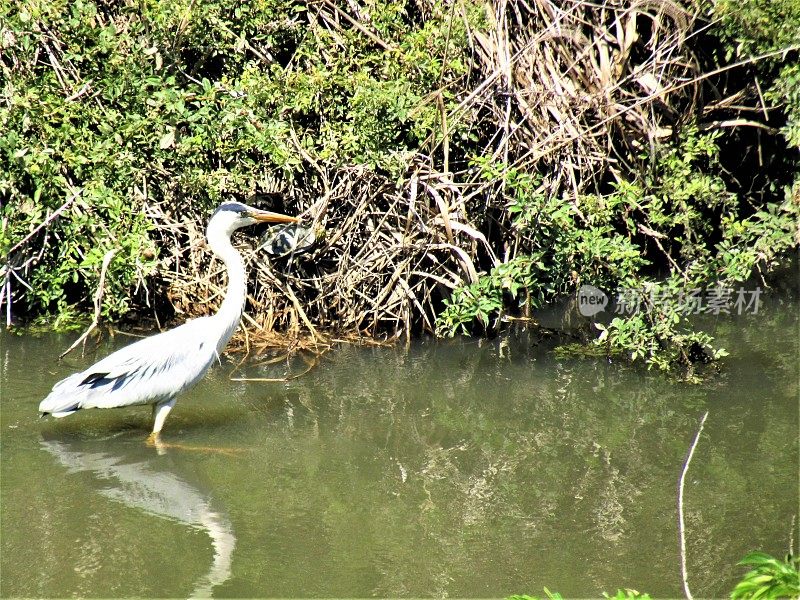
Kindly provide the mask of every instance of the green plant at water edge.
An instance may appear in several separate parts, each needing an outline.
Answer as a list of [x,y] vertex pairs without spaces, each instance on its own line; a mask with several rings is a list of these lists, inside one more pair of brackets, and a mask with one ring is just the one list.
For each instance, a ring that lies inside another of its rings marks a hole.
[[[0,228],[0,254],[5,255],[66,202],[69,206],[70,218],[61,220],[49,233],[49,237],[33,255],[26,255],[34,264],[47,265],[46,269],[32,269],[27,285],[26,301],[45,313],[52,314],[51,324],[60,329],[69,328],[71,324],[81,320],[81,314],[72,305],[79,290],[97,288],[101,273],[101,264],[106,253],[113,250],[115,254],[108,266],[103,297],[103,314],[114,319],[123,315],[130,309],[130,290],[147,276],[152,268],[155,249],[149,237],[150,223],[142,211],[131,211],[123,194],[101,182],[94,182],[81,190],[67,191],[66,185],[62,191],[69,195],[66,199],[42,191],[44,186],[37,188],[32,199],[20,198],[19,202],[10,202],[1,208],[2,224]],[[38,156],[35,152],[30,155],[30,160],[50,162],[51,158]]]
[[[697,313],[699,292],[718,301],[705,312],[729,312],[746,308],[733,290],[755,271],[773,269],[785,254],[796,247],[796,225],[800,218],[800,206],[789,189],[784,202],[770,203],[756,211],[726,189],[721,177],[713,174],[719,150],[717,134],[700,134],[696,128],[688,127],[677,144],[661,146],[656,163],[636,181],[619,181],[610,195],[584,195],[575,204],[566,199],[544,198],[537,190],[537,178],[481,160],[475,161],[489,179],[503,175],[510,198],[508,208],[521,253],[491,270],[474,283],[456,289],[436,321],[439,335],[465,333],[476,318],[484,328],[495,328],[505,314],[526,313],[560,297],[571,295],[584,283],[598,287],[619,302],[635,296],[634,307],[613,319],[608,325],[594,324],[601,334],[594,340],[610,354],[620,354],[664,371],[689,367],[697,361],[724,357],[725,350],[714,348],[712,336],[692,329],[687,317]],[[657,274],[666,269],[667,276]]]
[[[216,203],[267,193],[275,179],[290,184],[286,202],[308,207],[322,196],[337,203],[336,183],[362,180],[347,197],[366,200],[351,216],[326,208],[325,217],[352,226],[350,237],[315,264],[314,281],[331,281],[323,271],[347,256],[374,233],[398,247],[397,257],[421,248],[419,263],[409,262],[405,274],[386,266],[381,299],[408,302],[402,315],[387,307],[383,320],[428,328],[442,305],[434,328],[440,335],[495,330],[505,317],[520,317],[589,283],[614,296],[620,289],[644,290],[664,303],[643,303],[636,314],[621,314],[601,331],[589,330],[601,349],[666,371],[703,357],[719,357],[711,338],[690,328],[688,290],[731,287],[759,270],[768,271],[799,242],[800,179],[781,202],[774,188],[749,196],[733,186],[720,157],[730,143],[699,104],[686,114],[661,92],[634,102],[639,89],[681,88],[688,78],[704,86],[703,66],[653,83],[648,74],[669,48],[634,69],[632,47],[613,59],[613,72],[628,65],[632,72],[603,91],[583,72],[595,59],[573,61],[575,37],[608,39],[610,22],[630,42],[678,37],[689,45],[706,26],[675,24],[674,37],[638,27],[649,20],[615,4],[613,20],[601,5],[575,5],[578,36],[549,36],[568,63],[551,65],[575,78],[529,97],[522,52],[509,73],[477,58],[495,54],[497,35],[518,35],[526,46],[524,25],[539,18],[532,12],[509,29],[502,20],[528,11],[522,3],[371,1],[314,5],[294,0],[145,0],[135,7],[93,0],[26,1],[0,4],[0,256],[0,282],[12,286],[15,312],[65,328],[90,314],[107,252],[117,251],[105,274],[101,314],[112,320],[149,313],[152,296],[172,299],[167,286],[197,277],[211,257],[187,250]],[[707,34],[722,41],[709,52],[723,62],[792,46],[800,30],[800,0],[699,3],[713,23]],[[542,130],[566,123],[561,117],[532,123],[533,113],[550,113],[549,99],[569,88],[574,99],[597,97],[578,111],[576,123],[587,123],[584,140],[607,128],[607,144],[574,157],[562,141],[534,150],[523,131],[526,122]],[[786,120],[758,124],[778,128],[793,147],[767,149],[778,157],[799,145],[800,75],[796,62],[776,58],[753,65],[764,84],[764,101],[780,105]],[[359,293],[366,306],[374,300],[355,283],[335,298],[310,287],[299,302],[323,298],[346,308]],[[624,123],[637,109],[666,115],[628,130]],[[449,217],[462,226],[443,243]],[[499,98],[506,104],[500,121],[490,115]],[[424,272],[433,260],[447,277]],[[401,232],[418,226],[418,243]],[[408,216],[400,225],[387,218],[394,212]],[[453,256],[466,252],[475,269]],[[275,201],[277,211],[300,208]],[[471,281],[449,292],[466,274]]]
[[765,598],[800,598],[800,560],[789,555],[782,561],[762,552],[752,552],[737,564],[743,566],[752,567],[736,586],[731,594],[732,600],[739,600]]
[[[781,598],[795,599],[800,598],[800,560],[789,555],[782,561],[762,552],[751,552],[737,565],[752,567],[744,576],[731,593],[731,600],[738,600],[776,599]],[[602,597],[608,600],[650,600],[650,596],[631,589],[620,589],[613,595],[604,592]],[[519,595],[507,596],[506,600],[538,600],[537,596]],[[561,600],[561,595],[544,588],[545,596],[548,600]]]
[[742,138],[717,132],[704,133],[689,119],[668,138],[663,138],[637,158],[639,167],[614,176],[611,193],[583,195],[577,198],[544,198],[537,194],[537,177],[510,169],[492,159],[475,159],[486,180],[502,180],[517,236],[508,246],[519,250],[476,282],[457,289],[436,322],[441,336],[468,331],[474,319],[491,330],[507,315],[524,314],[560,296],[572,296],[583,283],[599,287],[613,299],[629,289],[640,295],[636,312],[619,314],[606,325],[600,325],[595,343],[611,355],[620,355],[662,370],[690,369],[693,362],[724,356],[708,334],[693,330],[687,317],[697,312],[693,291],[721,295],[730,293],[755,273],[771,272],[800,244],[800,165],[796,151],[800,146],[800,74],[796,59],[800,42],[800,0],[701,2],[712,24],[709,32],[722,42],[711,51],[719,65],[781,50],[789,52],[753,62],[757,82],[750,73],[743,75],[757,98],[763,84],[765,100],[775,108],[770,114],[770,126],[779,127],[789,147],[780,151],[790,169],[785,189],[772,181],[756,195],[730,185],[729,168],[722,164],[721,154],[740,151]]
[[604,592],[603,597],[609,600],[650,600],[649,594],[639,592],[632,589],[624,588],[626,589],[618,589],[614,596]]

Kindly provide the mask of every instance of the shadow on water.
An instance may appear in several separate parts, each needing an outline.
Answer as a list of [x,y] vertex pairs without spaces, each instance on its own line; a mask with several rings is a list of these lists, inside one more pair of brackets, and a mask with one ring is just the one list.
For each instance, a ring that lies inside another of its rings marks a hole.
[[206,574],[196,580],[189,598],[210,598],[214,588],[231,578],[231,563],[236,541],[230,521],[223,512],[213,509],[210,495],[156,463],[161,457],[140,443],[125,443],[121,440],[114,440],[112,445],[106,440],[90,440],[75,436],[62,436],[56,439],[52,434],[40,440],[41,447],[58,460],[68,474],[87,472],[94,477],[98,486],[97,493],[128,508],[140,510],[147,514],[167,519],[204,532],[210,538],[213,549],[213,559]]

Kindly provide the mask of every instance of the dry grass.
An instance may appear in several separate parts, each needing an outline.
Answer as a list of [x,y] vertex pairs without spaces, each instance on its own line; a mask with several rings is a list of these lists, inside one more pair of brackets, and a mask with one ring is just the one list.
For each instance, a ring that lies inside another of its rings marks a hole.
[[[236,234],[235,243],[244,256],[251,276],[249,307],[245,317],[247,335],[262,344],[314,347],[330,343],[332,336],[349,340],[378,336],[397,337],[417,326],[433,332],[436,300],[449,290],[478,276],[474,261],[478,244],[488,248],[485,238],[466,222],[464,206],[457,201],[461,194],[441,175],[416,174],[400,190],[381,177],[361,168],[335,170],[328,189],[313,203],[298,198],[307,226],[325,231],[324,236],[308,254],[284,258],[269,257],[251,234]],[[150,205],[150,215],[170,251],[161,262],[160,275],[167,287],[170,301],[180,316],[189,317],[206,313],[220,303],[224,295],[224,267],[205,246],[198,220],[188,216],[180,219],[167,214],[162,205]],[[276,329],[289,335],[275,338]]]
[[644,0],[633,2],[536,1],[532,2],[492,2],[492,28],[487,32],[473,32],[474,45],[487,81],[492,81],[469,104],[481,103],[491,114],[497,133],[485,151],[511,164],[549,173],[543,184],[548,193],[575,196],[595,189],[610,168],[615,175],[630,169],[631,157],[648,151],[657,139],[672,136],[674,126],[695,110],[699,96],[698,66],[685,42],[695,18],[673,0]]
[[[448,130],[465,118],[480,124],[484,137],[483,155],[497,158],[504,164],[543,174],[542,193],[569,198],[580,216],[579,196],[637,168],[637,162],[699,106],[698,65],[684,42],[694,29],[694,15],[672,0],[642,0],[635,2],[593,2],[573,0],[492,0],[486,4],[489,26],[481,31],[471,30],[475,74],[468,89],[461,90],[459,106],[442,117],[443,138],[425,155],[414,158],[404,182],[399,185],[363,167],[340,167],[316,163],[294,140],[315,183],[286,187],[287,205],[302,210],[307,223],[325,230],[325,236],[311,252],[288,261],[269,259],[251,238],[237,238],[252,275],[251,296],[238,348],[325,348],[333,335],[394,338],[416,331],[433,331],[438,304],[455,287],[472,281],[498,261],[525,251],[524,243],[516,239],[503,209],[507,202],[503,176],[486,183],[474,169],[451,172]],[[189,316],[208,312],[221,301],[224,291],[223,267],[204,246],[200,219],[177,220],[158,205],[149,206],[167,254],[159,270],[177,313]],[[354,27],[368,35],[369,25],[333,17],[335,6],[328,2],[320,17],[325,27]],[[502,231],[491,244],[480,231]],[[480,223],[471,222],[469,215],[479,215]]]

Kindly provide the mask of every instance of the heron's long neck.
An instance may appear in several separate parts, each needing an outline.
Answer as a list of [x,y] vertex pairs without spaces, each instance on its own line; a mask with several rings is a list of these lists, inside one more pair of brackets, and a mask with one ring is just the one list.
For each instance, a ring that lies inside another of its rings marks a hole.
[[221,353],[238,326],[243,310],[246,297],[246,275],[244,265],[239,253],[232,245],[230,241],[230,232],[209,228],[207,232],[207,237],[210,248],[225,264],[228,276],[228,286],[224,300],[218,312],[212,317],[220,328],[220,339],[217,345],[218,353]]

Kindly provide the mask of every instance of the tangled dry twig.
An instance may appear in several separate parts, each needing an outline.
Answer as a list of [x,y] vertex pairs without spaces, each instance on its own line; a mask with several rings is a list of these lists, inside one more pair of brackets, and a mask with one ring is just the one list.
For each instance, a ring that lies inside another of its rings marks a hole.
[[[481,76],[451,112],[442,111],[442,139],[431,147],[431,155],[414,158],[402,185],[363,167],[322,164],[309,155],[293,133],[292,141],[313,174],[300,186],[289,186],[287,204],[301,209],[313,226],[327,232],[310,254],[269,261],[256,244],[239,243],[254,275],[250,300],[250,331],[263,340],[276,328],[316,346],[328,342],[323,332],[337,331],[396,337],[417,330],[433,332],[440,304],[456,286],[476,281],[481,271],[526,251],[525,240],[515,240],[508,218],[503,177],[487,182],[475,168],[455,173],[449,170],[448,136],[453,124],[464,119],[480,121],[489,133],[483,153],[508,166],[523,164],[542,175],[542,191],[549,196],[567,195],[576,201],[581,194],[597,190],[607,178],[631,170],[630,162],[667,135],[699,104],[699,83],[691,84],[699,69],[686,43],[695,18],[673,0],[639,0],[635,3],[540,0],[531,3],[493,0],[486,5],[490,23],[484,30],[469,29],[475,58],[474,70]],[[222,300],[221,268],[203,247],[199,220],[176,221],[155,205],[151,215],[172,253],[162,261],[161,274],[178,313],[205,312]],[[357,15],[345,14],[326,2],[320,8],[317,25],[331,31],[352,26],[372,39],[374,33]],[[495,218],[503,234],[489,241],[485,222],[471,223],[469,213],[487,221]],[[440,146],[444,153],[438,170],[432,157]],[[474,211],[476,201],[483,204],[484,211]]]

